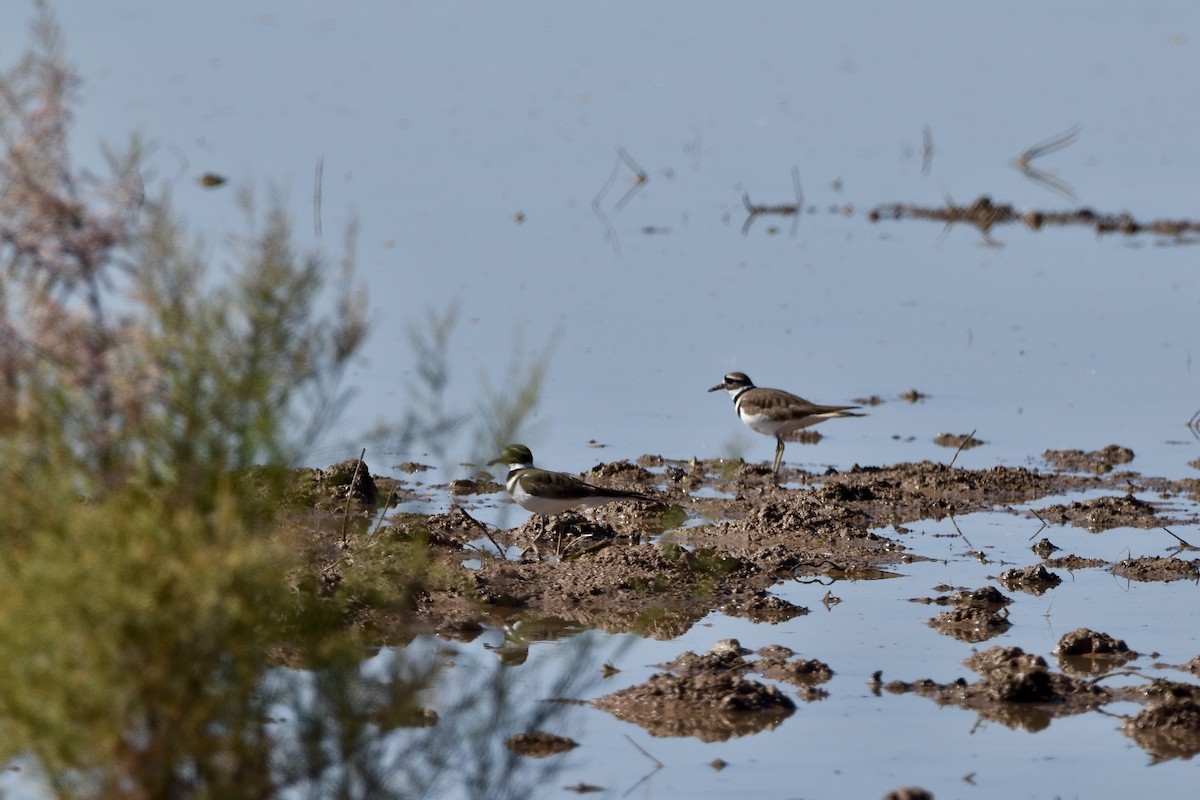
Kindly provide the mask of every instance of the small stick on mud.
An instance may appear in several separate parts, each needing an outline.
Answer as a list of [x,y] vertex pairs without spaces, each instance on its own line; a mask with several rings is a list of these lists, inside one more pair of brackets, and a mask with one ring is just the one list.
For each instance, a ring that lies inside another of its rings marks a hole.
[[360,454],[360,457],[355,466],[351,481],[347,490],[346,504],[342,528],[342,541],[341,545],[344,550],[348,547],[348,534],[347,534],[351,503],[353,498],[353,493],[359,471],[363,464],[366,448],[363,448]]
[[922,175],[928,175],[931,170],[932,160],[934,149],[931,126],[925,125],[923,128],[923,145],[922,152],[923,156],[922,171]]
[[472,517],[462,506],[457,506],[456,509],[464,518],[482,531],[484,536],[496,549],[500,560],[507,560],[506,552],[504,548],[499,545],[492,535],[489,526],[485,523]]
[[767,214],[772,214],[784,216],[794,216],[793,234],[798,223],[803,205],[803,196],[798,168],[793,165],[792,170],[793,185],[796,198],[795,204],[762,205],[752,203],[747,192],[743,192],[743,203],[748,213],[748,217],[743,225],[741,233],[746,236],[755,218],[760,215]]
[[394,484],[388,494],[375,526],[371,532],[371,538],[375,536],[382,524],[392,500],[395,495],[397,486]]
[[1188,551],[1195,551],[1199,549],[1187,542],[1164,526],[1161,528],[1177,540],[1180,543],[1179,552]]
[[955,462],[960,452],[972,441],[977,429],[974,429],[959,445],[949,465],[949,467],[953,468]]

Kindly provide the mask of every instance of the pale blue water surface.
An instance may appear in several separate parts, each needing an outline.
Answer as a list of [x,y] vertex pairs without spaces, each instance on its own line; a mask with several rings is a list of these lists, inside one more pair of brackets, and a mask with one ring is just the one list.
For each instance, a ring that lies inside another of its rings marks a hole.
[[[96,142],[140,131],[157,146],[151,161],[220,263],[223,234],[240,224],[232,190],[202,190],[194,179],[207,170],[259,188],[282,185],[304,239],[313,242],[313,173],[322,161],[322,243],[335,251],[348,216],[360,219],[360,272],[371,293],[372,338],[349,380],[357,394],[341,423],[313,452],[317,463],[353,456],[367,427],[402,416],[415,371],[407,330],[429,310],[462,304],[451,346],[451,406],[476,411],[481,373],[503,391],[517,341],[528,357],[551,346],[547,383],[527,442],[543,465],[571,471],[648,452],[678,459],[738,452],[763,462],[774,445],[740,426],[724,393],[705,393],[729,369],[827,403],[874,395],[890,400],[862,419],[829,422],[818,447],[789,446],[787,461],[811,468],[950,458],[933,436],[974,431],[989,444],[959,454],[959,466],[1039,465],[1043,449],[1126,445],[1137,453],[1131,468],[1153,475],[1193,478],[1200,445],[1185,424],[1200,407],[1196,354],[1200,271],[1195,247],[1152,237],[1096,236],[1091,230],[998,228],[991,248],[974,229],[919,222],[868,222],[867,210],[883,202],[966,203],[983,193],[1021,208],[1072,209],[1073,203],[1022,176],[1010,162],[1028,146],[1078,125],[1077,142],[1037,162],[1074,188],[1079,204],[1140,219],[1194,217],[1200,162],[1200,8],[1193,3],[715,3],[213,2],[176,4],[116,0],[57,4],[69,51],[84,77],[76,132],[79,158],[96,163]],[[931,608],[906,602],[940,583],[977,587],[1000,570],[967,557],[961,539],[925,538],[905,544],[945,561],[903,569],[907,579],[837,585],[843,603],[826,612],[814,585],[779,590],[814,613],[774,627],[714,616],[672,643],[637,640],[622,652],[621,685],[645,679],[648,665],[735,635],[751,648],[778,642],[834,666],[829,699],[803,706],[776,731],[720,744],[654,739],[599,712],[577,709],[580,747],[542,796],[583,780],[619,798],[634,781],[614,778],[612,763],[642,766],[626,732],[666,764],[630,797],[872,797],[914,783],[945,797],[1092,797],[1122,792],[1183,797],[1200,776],[1190,760],[1153,765],[1111,718],[1094,714],[1058,721],[1036,735],[977,721],[973,714],[910,696],[872,696],[865,679],[877,668],[887,677],[952,679],[971,648],[925,627]],[[1097,571],[1042,597],[1019,596],[1012,631],[993,641],[1048,655],[1060,634],[1088,623],[1178,664],[1200,653],[1200,615],[1195,584],[1129,585]],[[1014,516],[959,519],[969,540],[1029,563],[1028,538],[1038,525]],[[743,236],[743,191],[759,204],[790,203],[795,166],[810,210],[799,219],[760,217]],[[11,65],[26,40],[31,4],[6,0],[0,60]],[[1117,561],[1130,542],[1067,529],[1049,535]],[[374,471],[428,455],[417,450],[367,454]],[[648,177],[620,209],[633,174],[616,157],[622,146]],[[928,125],[934,142],[931,170],[923,175],[922,129]],[[554,659],[559,643],[535,644],[530,660]],[[931,396],[916,406],[893,399],[911,387]],[[1144,544],[1155,555],[1174,543],[1163,534]],[[719,756],[731,766],[719,773],[704,765]],[[492,656],[464,645],[463,660]]]

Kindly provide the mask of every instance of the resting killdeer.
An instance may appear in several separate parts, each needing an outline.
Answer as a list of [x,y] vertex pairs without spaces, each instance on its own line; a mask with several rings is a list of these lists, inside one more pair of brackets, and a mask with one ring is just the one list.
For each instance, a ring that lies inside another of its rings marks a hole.
[[540,469],[533,466],[531,451],[524,445],[510,444],[499,458],[489,462],[489,466],[500,463],[508,465],[509,469],[506,480],[506,489],[517,504],[536,514],[551,515],[578,507],[599,505],[618,500],[633,500],[647,502],[656,502],[654,498],[641,494],[592,485],[568,474]]
[[800,397],[778,389],[756,387],[748,376],[741,372],[730,372],[724,376],[723,381],[707,391],[725,390],[731,396],[740,419],[753,430],[762,434],[775,436],[777,440],[773,471],[778,473],[785,447],[784,436],[793,432],[835,417],[865,416],[851,411],[859,406],[830,406],[814,404]]

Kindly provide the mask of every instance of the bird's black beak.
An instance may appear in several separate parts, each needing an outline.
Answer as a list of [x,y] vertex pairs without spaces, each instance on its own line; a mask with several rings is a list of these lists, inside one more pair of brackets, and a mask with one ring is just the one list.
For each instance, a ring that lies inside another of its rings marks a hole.
[[488,462],[487,461],[487,466],[490,466],[498,464],[504,463],[503,457],[499,457]]
[[708,392],[712,392],[725,389],[726,388],[724,383],[721,383],[707,390]]

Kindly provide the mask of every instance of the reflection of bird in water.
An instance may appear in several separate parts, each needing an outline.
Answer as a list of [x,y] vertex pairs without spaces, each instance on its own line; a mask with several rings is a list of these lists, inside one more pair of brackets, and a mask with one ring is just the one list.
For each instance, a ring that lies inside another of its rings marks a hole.
[[519,666],[527,661],[530,645],[539,642],[550,642],[562,640],[589,629],[554,617],[540,617],[542,618],[519,619],[510,624],[504,626],[504,640],[499,646],[484,643],[485,649],[493,650],[504,666]]

